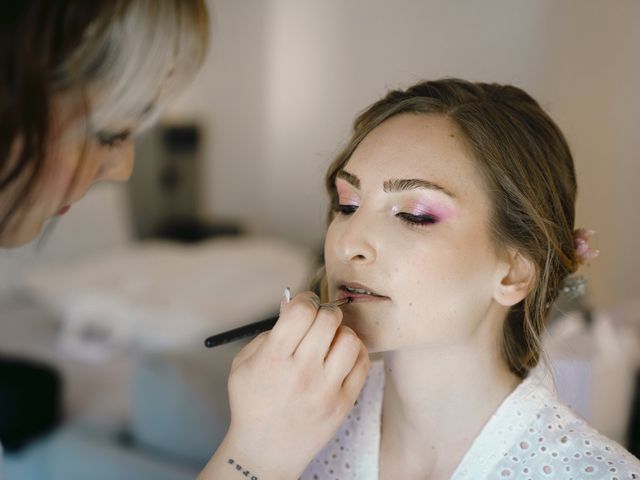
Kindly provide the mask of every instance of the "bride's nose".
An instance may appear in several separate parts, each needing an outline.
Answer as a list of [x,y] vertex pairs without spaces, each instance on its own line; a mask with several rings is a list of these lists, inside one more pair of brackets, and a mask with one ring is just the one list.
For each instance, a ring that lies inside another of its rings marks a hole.
[[336,253],[342,262],[349,263],[367,264],[375,261],[377,252],[375,245],[374,231],[364,212],[359,210],[354,213],[346,220],[340,233],[339,233],[335,243]]
[[119,148],[117,153],[110,155],[98,173],[96,177],[95,181],[113,181],[118,182],[127,181],[131,175],[134,163],[134,147],[133,142],[127,142],[127,144]]

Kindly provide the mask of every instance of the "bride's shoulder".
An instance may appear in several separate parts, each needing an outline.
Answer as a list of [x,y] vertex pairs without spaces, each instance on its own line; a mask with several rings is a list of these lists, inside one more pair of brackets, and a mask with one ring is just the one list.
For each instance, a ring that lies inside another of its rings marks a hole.
[[532,469],[544,474],[554,473],[553,478],[562,478],[593,477],[611,480],[634,479],[640,480],[640,461],[618,443],[602,434],[557,398],[553,392],[547,389],[533,387],[529,393],[534,392],[539,398],[538,408],[533,420],[523,432],[522,438],[512,447],[520,453],[521,461],[526,459]]

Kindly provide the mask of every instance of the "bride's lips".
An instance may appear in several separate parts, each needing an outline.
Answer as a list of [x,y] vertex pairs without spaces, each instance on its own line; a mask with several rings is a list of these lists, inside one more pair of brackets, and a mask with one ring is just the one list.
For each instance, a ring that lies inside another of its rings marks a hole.
[[[338,289],[337,299],[351,297],[351,303],[355,303],[372,302],[390,300],[390,298],[381,294],[364,284],[356,282],[337,281],[336,285]],[[353,290],[364,290],[367,292],[358,293]]]

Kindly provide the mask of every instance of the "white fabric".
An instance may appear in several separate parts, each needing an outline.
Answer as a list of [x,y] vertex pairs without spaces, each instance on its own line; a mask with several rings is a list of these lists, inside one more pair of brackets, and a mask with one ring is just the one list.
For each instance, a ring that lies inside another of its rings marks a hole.
[[187,350],[200,347],[206,336],[264,318],[277,312],[284,288],[288,285],[296,293],[307,288],[308,280],[313,274],[314,257],[309,250],[275,238],[250,236],[214,239],[193,245],[186,245],[167,242],[142,242],[121,250],[66,265],[45,266],[30,273],[25,283],[34,294],[57,313],[63,325],[59,341],[60,349],[70,356],[88,362],[102,362],[120,354],[122,348],[133,345],[152,350]]
[[[640,462],[615,442],[601,435],[558,400],[552,392],[535,376],[530,376],[519,385],[497,410],[478,436],[453,475],[452,480],[513,479],[534,480],[543,478],[572,480],[585,479],[598,479],[617,480],[640,479]],[[301,475],[301,480],[378,480],[381,414],[384,380],[384,363],[379,360],[373,362],[365,385],[355,406],[337,432],[335,438],[325,446]]]

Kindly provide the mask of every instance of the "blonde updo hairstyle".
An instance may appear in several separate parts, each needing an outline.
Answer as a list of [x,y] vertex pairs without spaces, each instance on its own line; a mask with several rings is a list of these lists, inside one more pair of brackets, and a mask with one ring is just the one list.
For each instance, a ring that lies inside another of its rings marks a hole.
[[[335,182],[337,173],[342,170],[361,141],[381,123],[399,114],[444,115],[458,127],[475,158],[492,201],[490,232],[497,247],[514,247],[535,265],[535,278],[527,298],[511,308],[504,322],[500,353],[512,372],[523,378],[538,363],[541,353],[540,337],[551,306],[558,296],[564,279],[578,268],[573,236],[577,185],[572,155],[562,132],[535,100],[522,90],[514,86],[473,82],[457,79],[443,79],[419,83],[405,90],[394,90],[362,112],[355,121],[351,139],[330,166],[326,175],[326,186],[333,207],[338,203]],[[332,207],[328,218],[329,224],[335,215]],[[322,287],[326,293],[326,276]]]

